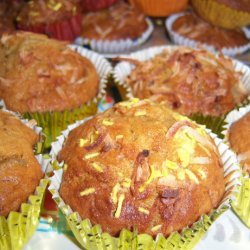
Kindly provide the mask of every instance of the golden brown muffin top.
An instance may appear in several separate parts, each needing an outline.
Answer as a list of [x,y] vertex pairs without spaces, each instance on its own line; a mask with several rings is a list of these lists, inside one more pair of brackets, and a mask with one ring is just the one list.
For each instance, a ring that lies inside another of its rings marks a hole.
[[34,146],[39,140],[39,136],[31,129],[22,123],[21,121],[11,114],[0,110],[0,191],[0,216],[7,216],[10,211],[16,211],[20,208],[21,203],[27,201],[28,196],[34,192],[35,188],[39,183],[39,181],[42,177],[42,171],[34,155],[33,150]]
[[241,46],[245,45],[250,42],[242,30],[228,30],[214,26],[198,17],[195,13],[189,13],[180,17],[173,23],[172,28],[174,31],[183,36],[196,41],[212,45],[217,49],[221,49],[224,47],[230,47]]
[[250,4],[249,0],[216,0],[217,2],[225,5],[229,7],[239,11],[250,12]]
[[134,60],[136,67],[125,80],[131,87],[134,96],[142,99],[149,98],[158,102],[163,102],[175,110],[183,114],[188,115],[195,113],[201,113],[204,115],[218,116],[226,113],[231,110],[244,99],[246,94],[241,83],[241,73],[235,71],[232,60],[221,55],[215,56],[210,52],[203,50],[194,50],[190,48],[183,47],[179,47],[171,51],[166,49],[151,59],[143,62]]
[[114,5],[107,9],[101,11],[95,12],[91,12],[83,16],[82,23],[82,37],[92,39],[103,40],[107,40],[128,39],[126,38],[134,39],[140,36],[148,27],[146,20],[144,15],[132,6],[120,1],[120,2]]
[[79,11],[78,0],[31,0],[22,6],[22,7],[16,20],[20,23],[26,25],[30,26],[28,25],[48,24],[67,19],[75,15],[80,12]]
[[139,101],[134,99],[130,102],[121,102],[105,112],[97,115],[83,124],[71,131],[58,157],[59,161],[64,161],[66,165],[60,189],[60,193],[65,203],[70,205],[73,211],[78,211],[82,218],[89,218],[92,223],[101,225],[103,230],[116,235],[124,228],[131,229],[136,225],[140,233],[144,232],[153,235],[160,233],[167,235],[173,231],[178,230],[193,223],[203,214],[207,213],[213,208],[217,207],[224,193],[224,183],[223,170],[216,146],[211,138],[206,133],[204,129],[185,117],[181,116],[166,108],[165,105],[152,103],[148,100]]
[[230,126],[229,135],[229,141],[233,150],[237,153],[239,161],[240,161],[243,166],[243,167],[250,175],[250,112],[247,113],[247,114],[242,117],[242,118],[235,122]]
[[0,57],[2,64],[0,67],[0,98],[4,99],[6,104],[9,109],[23,113],[28,112],[60,111],[79,107],[97,95],[99,84],[99,78],[93,64],[86,58],[69,48],[66,43],[47,38],[45,35],[40,35],[32,33],[22,32],[11,35],[6,35],[1,38],[0,43]]

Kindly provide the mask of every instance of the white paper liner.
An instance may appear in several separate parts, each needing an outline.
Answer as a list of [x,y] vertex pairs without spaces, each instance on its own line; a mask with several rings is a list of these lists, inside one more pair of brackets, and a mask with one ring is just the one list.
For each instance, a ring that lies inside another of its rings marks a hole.
[[[124,86],[127,90],[128,92],[127,96],[131,98],[134,97],[132,93],[132,91],[131,87],[127,85],[125,79],[126,81],[127,76],[129,76],[131,72],[136,66],[133,64],[126,61],[122,61],[116,65],[113,73],[115,82],[120,85]],[[177,49],[177,50],[182,46],[172,46],[166,45],[168,46],[159,46],[153,47],[136,52],[126,56],[126,58],[137,59],[135,60],[141,61],[145,61],[151,59],[164,50],[173,51]],[[244,64],[237,60],[231,59],[233,62],[234,68],[237,72],[241,72],[243,74],[241,78],[241,81],[244,87],[249,94],[250,92],[250,68]]]
[[[239,179],[242,175],[241,169],[237,161],[236,155],[232,152],[226,144],[224,144],[222,140],[218,138],[216,134],[212,133],[211,130],[206,129],[206,130],[214,141],[218,149],[220,155],[224,170],[225,183],[225,193],[223,198],[216,210],[219,214],[223,212],[227,209],[231,207],[231,201],[235,200],[235,195],[237,194],[239,186],[241,185]],[[59,191],[63,176],[63,162],[58,163],[59,169],[54,171],[54,175],[50,179],[50,185],[48,189],[53,194],[52,199],[59,201],[58,205],[61,210],[65,216],[68,216],[75,212],[68,206],[70,205],[65,204],[63,200],[60,196]],[[58,137],[56,142],[52,142],[51,153],[50,151],[51,163],[57,160],[58,153],[59,153],[63,147],[64,143],[70,132],[74,129],[87,121],[93,117],[88,117],[69,126],[66,130],[62,131],[61,136]],[[79,223],[83,220],[77,212],[76,212],[78,220],[77,222]],[[203,219],[203,214],[196,223],[193,224],[194,227],[199,221],[200,223]],[[163,235],[159,234],[156,238],[156,241]]]
[[110,54],[128,51],[134,50],[135,49],[142,44],[149,38],[153,31],[154,27],[152,21],[148,18],[146,18],[146,23],[147,21],[148,26],[147,30],[139,37],[135,39],[129,39],[131,38],[126,39],[114,40],[102,40],[90,39],[81,37],[75,38],[77,39],[73,42],[76,44],[90,48],[90,49],[101,53]]
[[[201,48],[201,47],[208,50],[212,52],[218,52],[214,46],[210,44],[204,43],[191,39],[179,34],[172,29],[172,26],[175,21],[180,17],[189,13],[191,12],[183,12],[181,13],[175,14],[166,19],[165,24],[165,26],[173,43],[178,45],[182,45],[194,48]],[[246,51],[250,49],[250,40],[249,41],[246,45],[241,46],[229,47],[222,47],[221,52],[225,55],[234,57],[234,56],[245,53]],[[242,28],[242,30],[247,38],[250,39],[250,34],[250,32],[246,29],[248,28]]]
[[73,44],[68,46],[70,47],[70,48],[88,59],[92,62],[95,67],[98,74],[100,78],[99,89],[99,91],[97,97],[94,98],[94,102],[96,102],[101,98],[103,97],[105,93],[105,89],[108,79],[108,78],[111,73],[113,68],[112,67],[110,63],[106,58],[101,55],[97,53],[84,48],[78,45]]

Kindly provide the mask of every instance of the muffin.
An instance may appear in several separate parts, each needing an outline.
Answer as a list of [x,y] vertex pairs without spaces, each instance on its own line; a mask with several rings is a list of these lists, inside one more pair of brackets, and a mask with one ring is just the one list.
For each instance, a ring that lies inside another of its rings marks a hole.
[[225,139],[229,144],[233,150],[237,155],[238,161],[240,162],[243,172],[243,177],[241,178],[242,184],[239,189],[237,197],[232,204],[233,209],[234,211],[245,225],[250,228],[250,209],[249,211],[250,203],[250,153],[249,155],[250,149],[250,141],[249,137],[250,131],[249,127],[250,123],[250,106],[246,105],[245,107],[241,107],[240,109],[236,109],[229,113],[226,119],[226,124],[224,133],[225,135]]
[[107,8],[116,3],[119,0],[81,0],[81,6],[84,12],[92,11],[99,11],[99,10]]
[[[232,60],[221,55],[216,56],[205,50],[194,50],[190,48],[183,47],[167,48],[162,47],[161,49],[138,53],[128,59],[128,61],[135,64],[135,68],[128,72],[128,66],[123,63],[117,66],[115,70],[116,79],[118,74],[123,68],[127,75],[123,75],[125,83],[128,84],[131,89],[133,96],[137,97],[141,99],[145,98],[149,98],[155,101],[164,103],[168,106],[182,114],[189,115],[199,113],[203,115],[217,117],[225,114],[231,110],[245,99],[247,91],[241,82],[241,73],[235,70]],[[150,54],[150,59],[146,56]]]
[[240,28],[246,26],[250,24],[250,7],[249,0],[191,0],[193,7],[198,14],[204,19],[212,24],[223,28],[230,29],[235,29]]
[[95,97],[98,92],[99,82],[99,78],[94,66],[89,60],[67,47],[65,43],[50,39],[43,35],[23,32],[10,35],[3,36],[0,42],[0,54],[4,61],[1,69],[0,78],[0,96],[5,102],[8,109],[22,113],[29,112],[62,111],[67,109],[69,110],[80,106]]
[[[0,160],[0,191],[1,189],[0,198],[1,202],[0,207],[0,216],[5,216],[6,218],[11,211],[18,211],[21,204],[27,200],[28,196],[32,194],[39,183],[43,175],[39,164],[34,155],[33,148],[39,140],[39,136],[31,129],[22,123],[21,121],[11,114],[0,110]],[[22,188],[15,188],[19,186]]]
[[35,120],[19,120],[16,115],[5,110],[0,110],[0,191],[0,224],[1,232],[0,249],[22,249],[25,244],[34,232],[39,222],[40,209],[45,191],[48,181],[40,178],[42,178],[48,164],[42,155],[37,155],[40,151],[42,141],[40,141],[41,129],[35,126]]
[[140,36],[143,32],[147,30],[148,26],[144,15],[140,12],[133,8],[129,5],[123,2],[120,2],[106,10],[101,11],[94,13],[88,13],[83,16],[82,23],[82,32],[81,36],[85,38],[91,39],[102,40],[115,40],[131,38],[129,39],[135,39]]
[[46,0],[34,1],[30,0],[25,4],[22,7],[16,19],[17,23],[19,29],[32,32],[45,34],[52,38],[55,38],[61,40],[73,41],[80,34],[81,30],[81,16],[78,4],[78,0]]
[[147,15],[154,17],[164,17],[170,15],[170,14],[182,11],[186,9],[188,5],[188,0],[156,0],[158,1],[150,0],[129,0],[130,3]]
[[250,136],[249,138],[250,132],[250,111],[247,113],[241,118],[230,126],[229,133],[229,137],[228,139],[232,148],[236,153],[238,156],[238,158],[244,168],[248,173],[250,176]]
[[118,235],[123,228],[131,230],[136,226],[139,233],[146,233],[154,236],[160,233],[166,236],[194,223],[202,214],[206,214],[218,206],[225,192],[225,185],[222,165],[218,151],[212,139],[206,134],[205,130],[186,118],[174,113],[163,105],[146,101],[134,101],[117,104],[106,112],[97,115],[83,124],[71,131],[58,157],[59,162],[64,162],[66,168],[60,188],[60,194],[65,203],[69,205],[73,210],[78,212],[82,218],[88,218],[94,224],[100,224],[103,230],[114,236]]
[[83,15],[82,24],[82,32],[81,37],[78,37],[75,41],[75,43],[81,45],[86,46],[91,49],[97,51],[101,53],[117,53],[131,50],[136,48],[146,41],[149,37],[153,31],[153,26],[152,22],[148,19],[139,11],[127,4],[121,1],[107,9],[100,11],[87,13]]
[[186,13],[182,13],[174,15],[169,18],[166,23],[168,31],[170,34],[171,38],[175,43],[183,45],[191,45],[191,43],[195,45],[195,47],[202,46],[208,47],[209,46],[213,47],[214,50],[218,50],[225,54],[233,55],[237,53],[241,53],[247,51],[250,47],[250,43],[246,33],[244,29],[232,30],[225,29],[214,26],[200,18],[194,13],[190,12]]
[[61,128],[66,128],[68,124],[87,115],[96,113],[97,107],[97,98],[101,93],[107,75],[110,70],[110,66],[108,62],[96,54],[77,47],[68,47],[66,43],[48,38],[44,35],[32,33],[21,32],[10,35],[3,36],[0,41],[0,57],[3,63],[0,69],[0,96],[4,101],[8,109],[19,112],[29,118],[33,117],[37,120],[39,125],[43,127],[49,141],[53,139],[59,133]]

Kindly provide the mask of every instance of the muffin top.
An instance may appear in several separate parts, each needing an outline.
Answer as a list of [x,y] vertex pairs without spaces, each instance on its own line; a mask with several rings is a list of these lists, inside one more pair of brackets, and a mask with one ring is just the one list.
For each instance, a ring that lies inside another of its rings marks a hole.
[[244,99],[246,94],[241,82],[241,73],[235,71],[232,60],[221,55],[216,56],[209,52],[204,50],[194,50],[190,48],[183,47],[179,47],[175,49],[166,49],[149,60],[145,61],[141,61],[133,60],[136,66],[125,80],[131,87],[134,96],[141,98],[149,98],[158,102],[163,102],[175,110],[183,114],[188,115],[195,113],[201,113],[204,115],[218,116],[226,113],[231,110]]
[[224,47],[229,47],[242,46],[249,43],[248,39],[242,30],[229,30],[221,28],[214,26],[198,17],[195,13],[187,13],[176,20],[172,25],[172,29],[179,34],[187,38],[195,40],[199,42],[208,44],[213,46],[217,49],[221,49]]
[[217,2],[225,5],[229,7],[239,11],[243,11],[250,12],[250,4],[249,0],[216,0]]
[[75,15],[79,12],[78,0],[35,0],[37,1],[30,0],[23,5],[16,19],[18,23],[28,26],[43,24],[48,24],[67,19]]
[[34,145],[39,141],[39,136],[31,129],[25,125],[16,117],[9,113],[0,110],[0,191],[0,216],[8,216],[10,211],[17,211],[22,203],[27,201],[28,196],[33,193],[40,180],[42,177],[42,171],[34,155],[33,150]]
[[95,12],[91,12],[83,16],[82,23],[82,37],[91,39],[104,40],[108,40],[129,39],[127,38],[133,39],[138,38],[143,32],[147,30],[148,26],[144,15],[132,6],[120,1],[116,4],[107,9],[101,11]]
[[132,102],[121,102],[105,112],[95,116],[83,124],[71,131],[58,157],[58,161],[65,161],[63,180],[59,191],[65,203],[80,214],[82,218],[89,218],[92,223],[101,225],[103,230],[113,235],[117,235],[123,227],[132,230],[135,226],[140,233],[144,232],[153,235],[160,233],[167,235],[173,231],[178,230],[193,223],[203,214],[207,213],[213,208],[217,207],[224,193],[224,183],[223,170],[218,151],[213,141],[203,128],[187,118],[175,113],[162,104],[157,104],[147,100],[132,99]]
[[79,107],[97,95],[99,84],[99,78],[95,68],[89,60],[78,53],[69,48],[66,43],[47,38],[45,35],[40,35],[32,33],[22,32],[11,35],[6,35],[1,38],[0,43],[0,58],[2,63],[0,67],[0,98],[4,99],[6,105],[9,109],[23,113],[28,112],[62,111]]
[[232,148],[237,154],[239,160],[243,166],[243,167],[250,175],[250,123],[250,112],[247,113],[247,114],[242,117],[242,118],[235,122],[230,126],[229,133],[229,141]]

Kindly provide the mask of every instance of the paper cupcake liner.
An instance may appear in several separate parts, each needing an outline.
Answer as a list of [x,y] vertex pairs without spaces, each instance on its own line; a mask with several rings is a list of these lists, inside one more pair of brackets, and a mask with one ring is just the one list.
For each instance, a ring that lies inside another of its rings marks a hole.
[[[43,199],[44,194],[48,183],[48,179],[41,179],[39,184],[36,188],[35,193],[29,196],[26,203],[22,203],[20,207],[19,211],[11,211],[7,218],[0,216],[0,249],[7,250],[21,250],[26,243],[30,238],[35,231],[38,225],[39,221],[40,210],[42,205]],[[45,173],[47,167],[48,167],[50,160],[45,158],[41,154],[37,154],[36,158],[40,165],[43,173]],[[31,123],[27,120],[20,120],[38,134],[40,134],[42,129]],[[35,149],[36,153],[40,153],[40,148],[39,143]],[[16,113],[8,111],[4,109],[5,112],[8,112],[18,117],[19,117]]]
[[245,11],[239,11],[229,7],[223,4],[218,3],[217,1],[211,0],[191,0],[191,2],[193,6],[196,11],[200,16],[208,21],[213,24],[219,26],[223,28],[231,29],[240,28],[246,26],[250,24],[250,13]]
[[135,39],[129,39],[131,38],[126,39],[112,40],[102,40],[90,39],[82,37],[78,37],[75,41],[75,44],[77,44],[85,47],[98,52],[103,53],[109,54],[122,52],[129,51],[136,49],[148,39],[152,33],[154,28],[152,21],[148,18],[146,18],[146,23],[147,21],[148,26],[147,30],[139,37]]
[[99,91],[97,96],[91,100],[77,108],[71,110],[67,110],[59,112],[38,112],[30,113],[28,112],[23,114],[24,117],[30,119],[35,119],[39,126],[43,127],[43,132],[46,136],[44,147],[49,148],[52,141],[54,141],[61,131],[65,129],[68,125],[84,118],[91,115],[96,114],[97,110],[98,101],[105,95],[105,88],[110,74],[112,70],[111,64],[103,57],[94,52],[88,50],[76,45],[70,45],[71,48],[85,57],[89,59],[94,65],[100,78]]
[[147,15],[154,17],[164,17],[170,15],[170,14],[182,11],[187,8],[188,2],[188,0],[157,0],[157,2],[154,0],[129,0],[130,3],[134,5],[143,12]]
[[76,14],[78,15],[73,16],[70,18],[62,21],[58,21],[53,23],[47,24],[41,24],[34,26],[27,26],[24,24],[18,24],[18,28],[25,31],[28,31],[36,33],[40,33],[48,35],[50,38],[54,38],[60,40],[70,41],[74,41],[75,38],[81,34],[81,22],[82,18],[81,14]]
[[83,11],[98,11],[109,7],[119,1],[117,0],[99,0],[95,1],[91,0],[81,0],[81,3]]
[[[201,48],[201,47],[209,51],[214,52],[218,52],[218,50],[212,45],[207,43],[203,43],[186,37],[180,34],[179,34],[172,29],[172,27],[174,23],[179,17],[184,16],[190,12],[182,12],[184,13],[180,13],[172,15],[165,21],[165,26],[172,41],[174,43],[178,45],[182,45],[194,48]],[[225,55],[230,56],[235,56],[244,53],[248,50],[250,49],[250,41],[249,39],[248,43],[242,46],[227,47],[223,47],[220,51],[221,52]],[[250,39],[250,32],[246,29],[248,28],[242,28],[242,30],[247,38]]]
[[[127,92],[127,97],[132,98],[134,97],[131,88],[125,81],[126,77],[128,76],[135,67],[134,65],[128,62],[120,62],[115,66],[113,76],[114,74],[114,80],[118,86],[122,86]],[[215,133],[221,137],[222,137],[222,134],[225,116],[214,117],[209,115],[205,116],[201,114],[194,114],[189,117],[194,120],[198,123],[206,125],[210,129]],[[179,48],[179,46],[156,46],[158,47],[153,47],[136,52],[126,56],[126,58],[137,59],[135,60],[144,61],[149,60],[166,49],[172,51]],[[236,60],[232,59],[235,70],[242,73],[243,75],[241,79],[242,83],[244,87],[249,94],[250,90],[250,68],[242,63]]]
[[52,166],[54,169],[54,176],[50,177],[51,182],[49,189],[52,194],[55,201],[68,221],[69,225],[75,236],[84,249],[92,250],[96,249],[101,250],[130,249],[147,250],[156,249],[191,249],[204,235],[213,222],[225,211],[231,206],[231,200],[234,200],[238,187],[240,184],[239,179],[241,175],[241,170],[237,162],[235,154],[213,133],[209,132],[218,148],[224,168],[224,173],[226,185],[225,194],[217,209],[215,209],[208,214],[200,217],[198,221],[194,223],[191,227],[184,228],[180,233],[174,232],[167,238],[160,234],[156,237],[155,241],[149,234],[140,234],[123,229],[118,237],[113,237],[108,234],[109,233],[103,232],[100,225],[92,225],[88,219],[82,219],[78,213],[73,211],[63,200],[60,196],[59,191],[63,175],[63,163],[58,163],[56,160],[58,154],[62,148],[65,140],[70,132],[72,130],[91,118],[88,118],[69,126],[58,138],[56,142],[52,143],[51,155]]
[[[250,177],[249,173],[245,172],[243,177],[242,178],[242,185],[239,193],[236,200],[233,202],[232,206],[234,211],[243,222],[246,226],[250,228]],[[224,126],[223,135],[225,136],[224,140],[229,146],[230,144],[228,138],[229,129],[232,124],[240,119],[249,112],[250,112],[250,104],[247,105],[247,106],[236,109],[230,112],[227,116],[225,122],[226,120],[226,125]]]

